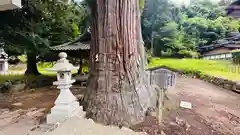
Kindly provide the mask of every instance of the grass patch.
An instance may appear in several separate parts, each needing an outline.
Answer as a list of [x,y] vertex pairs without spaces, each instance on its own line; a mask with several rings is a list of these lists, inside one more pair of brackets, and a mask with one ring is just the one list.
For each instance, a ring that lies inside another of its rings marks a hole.
[[31,80],[32,81],[47,77],[51,77],[49,76],[44,75],[36,76],[31,76],[17,75],[1,75],[0,78],[0,84],[7,82],[5,81],[14,80]]
[[[43,75],[52,76],[56,75],[56,72],[47,71],[46,69],[49,68],[53,67],[56,62],[41,62],[37,64],[38,71]],[[26,64],[24,65],[23,63],[21,66],[17,65],[15,66],[11,66],[8,71],[14,73],[20,73],[24,74],[24,73],[26,69]],[[83,72],[86,72],[88,68],[85,65],[83,68]],[[77,73],[77,70],[73,70],[75,71],[72,71],[72,73]]]
[[[24,66],[25,65],[18,66],[20,65],[16,66],[12,66],[9,68],[9,72],[15,73],[17,74],[4,75],[0,75],[0,84],[1,84],[9,80],[35,80],[46,77],[51,77],[56,76],[56,72],[47,71],[46,69],[49,68],[54,67],[52,66],[56,63],[54,62],[41,62],[43,63],[38,63],[37,65],[38,71],[42,74],[39,76],[24,76],[24,73],[26,69],[26,65]],[[84,65],[83,68],[83,72],[87,72],[88,70],[88,69],[87,65]],[[78,70],[73,70],[72,73],[75,74],[76,74]]]
[[213,75],[211,76],[221,77],[232,80],[240,80],[240,73],[238,72],[231,72],[229,68],[232,64],[230,62],[226,61],[215,61],[211,60],[193,59],[168,59],[156,58],[152,58],[152,59],[149,65],[150,69],[151,67],[162,66],[168,66],[168,67],[180,70],[187,71],[199,71],[204,74]]
[[[149,68],[159,66],[168,66],[168,67],[180,70],[187,71],[199,71],[204,74],[213,75],[211,76],[221,77],[232,80],[240,80],[240,71],[238,72],[233,72],[229,71],[229,66],[233,65],[230,62],[226,61],[215,61],[211,60],[193,59],[167,59],[157,58],[153,58],[152,57],[150,65],[149,63]],[[38,77],[49,76],[56,76],[56,72],[52,72],[46,71],[46,68],[50,68],[52,67],[54,63],[40,63],[42,64],[38,64],[38,69],[42,76],[32,76],[16,75],[0,76],[0,83],[4,82],[8,80],[12,80],[31,79],[38,79]],[[88,71],[87,65],[84,65],[83,69],[83,73]],[[77,70],[74,70],[73,73],[77,73]],[[23,69],[22,71],[23,73],[25,69]]]

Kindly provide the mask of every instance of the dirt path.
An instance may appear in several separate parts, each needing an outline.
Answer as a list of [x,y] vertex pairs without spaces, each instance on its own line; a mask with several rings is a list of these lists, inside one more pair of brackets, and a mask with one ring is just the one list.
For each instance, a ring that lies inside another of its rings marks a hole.
[[[33,91],[27,91],[23,92],[15,93],[12,95],[8,95],[0,94],[0,135],[13,135],[17,133],[19,135],[43,135],[46,129],[41,130],[39,124],[44,123],[46,119],[46,115],[50,110],[50,109],[54,104],[54,102],[56,98],[59,93],[59,90],[54,87],[52,88],[42,88],[36,89]],[[79,89],[73,89],[72,92],[76,95],[82,94],[83,90],[78,88]]]
[[[227,135],[240,135],[240,94],[235,93],[231,91],[226,90],[200,80],[182,77],[177,79],[177,84],[176,88],[168,91],[168,97],[171,99],[165,103],[166,108],[165,115],[168,115],[165,121],[166,127],[166,133],[170,135],[177,134],[175,133],[171,133],[176,127],[173,121],[179,124],[179,123],[175,121],[184,121],[187,125],[186,129],[188,129],[182,133],[178,132],[180,134],[187,135],[185,134],[194,135],[216,135],[220,134]],[[192,103],[193,108],[191,110],[183,109],[178,108],[180,101],[186,101]]]
[[[200,80],[181,77],[177,79],[177,87],[168,91],[169,100],[164,103],[165,107],[164,113],[165,119],[162,127],[166,134],[167,135],[240,135],[240,94],[225,90]],[[20,93],[13,96],[13,99],[0,95],[0,135],[10,135],[17,133],[20,135],[31,135],[37,126],[35,118],[38,118],[41,114],[43,117],[46,112],[40,109],[50,109],[59,91],[55,89],[41,89],[34,92]],[[191,110],[179,108],[180,101],[184,101],[191,102],[193,106]],[[158,133],[152,130],[158,130],[156,119],[154,124],[150,122],[145,123],[153,133],[153,135],[157,135]],[[12,103],[19,103],[19,102],[23,104],[19,106],[12,106]],[[73,93],[80,94],[79,89]],[[10,110],[4,109],[10,107]]]

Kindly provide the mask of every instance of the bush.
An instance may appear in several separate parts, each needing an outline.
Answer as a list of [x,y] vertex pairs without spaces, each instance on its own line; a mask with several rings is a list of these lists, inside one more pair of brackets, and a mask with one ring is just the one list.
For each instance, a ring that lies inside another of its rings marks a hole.
[[152,58],[150,50],[146,49],[146,53],[147,61],[148,65],[150,63]]
[[16,57],[12,56],[11,55],[8,59],[8,63],[12,65],[15,65],[20,63],[22,61]]
[[232,52],[233,62],[236,64],[240,64],[240,50],[236,50],[238,51],[234,51]]
[[56,63],[54,62],[40,62],[36,65],[38,65],[38,68],[45,69],[45,68],[49,68],[54,67],[52,66]]
[[177,53],[179,58],[197,58],[199,55],[197,52],[186,50],[181,50]]
[[162,51],[162,57],[164,57],[168,58],[172,56],[173,54],[171,50],[166,50],[168,51]]
[[27,64],[27,56],[26,55],[22,55],[17,57],[20,61],[20,62],[25,64],[26,62]]

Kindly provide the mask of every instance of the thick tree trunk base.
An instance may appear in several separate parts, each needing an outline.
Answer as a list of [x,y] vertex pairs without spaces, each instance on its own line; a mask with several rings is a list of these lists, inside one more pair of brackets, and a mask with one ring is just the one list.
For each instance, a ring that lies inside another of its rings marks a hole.
[[139,0],[97,0],[91,4],[93,4],[92,17],[92,28],[91,26],[92,34],[91,38],[92,42],[91,44],[90,61],[89,65],[90,67],[90,75],[86,92],[84,98],[84,108],[87,113],[87,117],[91,118],[95,121],[107,125],[113,125],[129,127],[142,121],[148,108],[156,107],[157,93],[149,85],[145,72],[146,62],[144,51],[144,47],[142,42],[140,21]]
[[26,69],[25,74],[26,76],[33,75],[40,75],[40,74],[37,68],[37,64],[35,63],[37,63],[36,59],[36,55],[32,53],[28,53],[27,56],[27,71]]
[[[107,95],[101,94],[104,91],[100,92],[101,91],[95,92],[96,88],[91,91],[88,89],[85,94],[84,101],[84,109],[86,109],[88,118],[92,118],[94,121],[105,124],[106,125],[116,125],[120,127],[124,126],[129,127],[133,125],[137,124],[143,121],[147,111],[150,108],[154,108],[156,107],[157,99],[157,91],[152,86],[148,85],[145,83],[139,83],[134,92],[133,93],[132,88],[130,88],[126,85],[124,89],[121,90],[121,92],[116,92],[108,93]],[[91,83],[87,86],[89,87],[93,87],[97,86],[90,82]],[[97,78],[92,76],[93,78],[89,79],[95,82],[92,80],[97,80]],[[129,82],[123,82],[127,84],[128,83]]]
[[26,76],[37,75],[35,76],[40,75],[42,75],[37,71],[32,71],[26,70],[28,71],[25,71],[24,75]]

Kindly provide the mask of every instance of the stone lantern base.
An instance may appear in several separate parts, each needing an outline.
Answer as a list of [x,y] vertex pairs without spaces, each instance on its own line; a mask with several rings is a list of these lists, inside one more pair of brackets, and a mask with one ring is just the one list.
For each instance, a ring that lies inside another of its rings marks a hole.
[[79,106],[79,103],[73,103],[73,106],[69,105],[70,106],[64,106],[61,108],[54,107],[51,109],[51,113],[47,115],[47,124],[55,124],[59,122],[60,122],[60,123],[65,121],[70,118],[76,116],[83,117],[81,118],[85,117],[85,112],[83,110],[82,106]]
[[58,97],[55,102],[55,106],[52,108],[51,109],[51,113],[47,115],[47,124],[55,124],[58,122],[62,122],[74,116],[78,116],[83,117],[85,116],[85,112],[83,112],[83,107],[81,106],[79,106],[79,101],[78,103],[77,98],[73,95],[69,89],[72,85],[71,85],[74,81],[75,80],[72,80],[68,81],[64,81],[66,82],[58,81],[54,82],[54,85],[57,85],[60,90],[60,93]]

